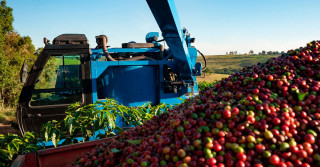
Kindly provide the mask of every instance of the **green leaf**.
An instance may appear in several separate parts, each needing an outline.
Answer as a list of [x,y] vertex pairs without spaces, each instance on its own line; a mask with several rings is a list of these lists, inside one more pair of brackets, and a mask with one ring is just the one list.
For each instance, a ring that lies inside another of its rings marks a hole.
[[86,134],[86,127],[81,127],[82,134],[83,140],[84,143],[86,140],[86,136],[85,138]]
[[56,129],[55,129],[52,134],[52,141],[54,146],[57,147],[58,144],[60,140],[60,132]]
[[140,144],[141,144],[142,140],[140,139],[138,140],[127,140],[128,143],[137,145]]
[[44,133],[46,142],[48,142],[50,138],[52,131],[51,133],[52,127],[52,126],[50,122],[49,120],[49,122],[45,124],[45,135]]
[[74,119],[72,117],[69,122],[69,134],[71,135],[72,134],[73,130]]
[[87,135],[90,137],[92,136],[92,131],[90,130],[86,130]]
[[30,139],[34,139],[35,137],[35,133],[33,132],[34,133],[30,132],[25,132],[23,137],[26,138]]
[[11,160],[13,156],[16,152],[17,151],[13,148],[16,147],[12,144],[14,143],[9,143],[7,147],[8,151],[9,151],[10,159]]
[[96,131],[100,129],[100,119],[98,118],[99,119],[95,119],[94,122],[94,131]]
[[75,128],[73,132],[73,134],[71,134],[70,138],[74,138],[80,131],[82,129],[78,128]]
[[17,152],[19,151],[20,147],[18,147],[24,143],[19,139],[13,139],[11,142],[14,146],[15,147]]
[[57,143],[56,140],[57,142],[56,138],[56,134],[57,133],[53,132],[52,137],[52,141],[54,146],[57,147]]
[[99,126],[102,127],[106,126],[105,123],[106,125],[105,121],[104,117],[105,119],[105,113],[102,111],[99,116]]
[[49,140],[49,136],[47,131],[46,130],[44,135],[45,137],[45,141],[48,142]]
[[118,153],[122,151],[115,148],[114,148],[110,150],[112,153]]
[[120,127],[116,127],[115,130],[116,130],[118,134],[120,134],[124,131],[123,128]]
[[0,155],[3,155],[0,157],[7,157],[9,153],[9,151],[5,149],[0,149]]
[[70,117],[68,116],[66,116],[64,120],[64,125],[66,125],[64,126],[69,125],[70,121]]
[[107,112],[106,115],[108,125],[113,129],[114,127],[115,129],[115,121],[112,117],[112,114],[109,112]]
[[108,137],[116,136],[117,135],[113,132],[111,132],[107,134],[107,138]]
[[79,112],[77,112],[73,114],[74,118],[77,119],[78,119],[81,113]]
[[300,101],[304,100],[305,96],[308,95],[308,92],[303,93],[299,92],[297,93],[298,97],[299,102]]

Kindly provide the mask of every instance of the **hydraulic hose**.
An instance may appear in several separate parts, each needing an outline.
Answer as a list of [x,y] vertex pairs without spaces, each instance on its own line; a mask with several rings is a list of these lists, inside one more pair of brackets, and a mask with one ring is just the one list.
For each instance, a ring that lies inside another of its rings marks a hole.
[[108,40],[106,36],[104,35],[101,36],[102,42],[102,48],[104,55],[109,59],[107,60],[113,61],[117,61],[111,57],[108,52],[107,48],[107,44]]
[[198,50],[196,51],[203,57],[205,64],[204,68],[201,70],[204,71],[206,69],[207,65],[206,59],[204,55]]

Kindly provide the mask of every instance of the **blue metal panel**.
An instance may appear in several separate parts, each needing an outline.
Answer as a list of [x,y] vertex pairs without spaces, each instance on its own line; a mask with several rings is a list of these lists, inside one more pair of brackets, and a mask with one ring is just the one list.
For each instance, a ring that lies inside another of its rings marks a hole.
[[91,73],[92,89],[92,99],[94,104],[97,100],[98,102],[97,93],[97,86],[96,88],[97,80],[96,82],[97,74],[96,67],[96,63],[95,61],[91,61]]
[[122,66],[138,65],[140,66],[144,65],[142,66],[154,65],[158,65],[159,63],[159,61],[151,61],[143,60],[141,61],[119,61],[119,65]]
[[98,94],[98,98],[101,99],[108,98],[112,98],[116,100],[121,104],[128,106],[138,106],[150,101],[154,104],[158,104],[157,97],[157,67],[153,66],[111,66],[101,74],[97,80]]
[[97,101],[98,101],[97,90],[97,78],[110,66],[118,66],[118,61],[111,61],[105,62],[91,61],[91,71],[92,89],[92,93],[93,103]]
[[196,62],[197,56],[197,49],[194,47],[190,47],[188,48],[191,60],[191,66],[194,67]]
[[97,75],[96,79],[97,78],[110,66],[119,66],[119,61],[99,61],[101,62],[96,61],[95,63],[96,77]]
[[184,95],[180,97],[180,99],[176,97],[177,96],[175,96],[171,98],[169,98],[161,99],[161,103],[169,104],[173,105],[182,103],[184,101],[180,100],[182,99],[185,99],[185,96]]

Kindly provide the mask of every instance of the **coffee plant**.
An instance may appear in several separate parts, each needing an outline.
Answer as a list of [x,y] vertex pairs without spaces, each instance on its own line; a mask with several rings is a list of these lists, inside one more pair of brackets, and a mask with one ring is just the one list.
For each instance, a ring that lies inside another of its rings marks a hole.
[[43,137],[46,142],[52,141],[55,148],[61,140],[64,139],[62,145],[78,143],[79,141],[75,137],[82,137],[83,142],[88,141],[91,137],[96,138],[103,138],[112,136],[116,136],[116,132],[121,132],[124,130],[117,126],[117,121],[123,121],[129,126],[134,126],[141,125],[145,121],[151,119],[153,116],[158,115],[171,107],[170,105],[160,104],[156,106],[152,106],[151,103],[147,103],[141,106],[137,107],[128,107],[120,104],[116,101],[111,99],[107,99],[104,101],[99,101],[93,104],[88,105],[81,107],[78,102],[69,106],[66,112],[67,115],[64,120],[59,122],[54,120],[47,123],[43,125],[42,131]]
[[37,134],[33,132],[27,132],[22,136],[20,136],[16,134],[10,134],[6,135],[0,134],[0,166],[9,166],[12,160],[14,160],[17,156],[17,155],[35,151],[44,148],[44,147],[38,144],[37,143],[41,140],[37,138]]
[[[42,126],[41,135],[34,132],[27,132],[22,136],[15,134],[8,134],[6,135],[0,134],[0,167],[10,166],[13,160],[19,155],[37,151],[45,148],[44,141],[48,142],[51,141],[56,148],[59,145],[65,145],[88,141],[91,137],[91,139],[103,138],[116,135],[124,130],[117,126],[117,121],[120,120],[124,121],[129,126],[135,126],[143,124],[146,120],[150,120],[154,116],[166,111],[172,107],[171,105],[161,104],[154,106],[149,103],[145,103],[144,105],[137,107],[129,107],[118,104],[117,101],[110,99],[105,100],[96,102],[96,103],[84,106],[80,106],[79,103],[72,104],[66,111],[66,117],[61,121],[52,120]],[[82,138],[82,141],[77,140]]]
[[205,81],[200,81],[202,82],[198,82],[198,87],[199,91],[205,90],[207,88],[212,88],[218,81],[209,82]]

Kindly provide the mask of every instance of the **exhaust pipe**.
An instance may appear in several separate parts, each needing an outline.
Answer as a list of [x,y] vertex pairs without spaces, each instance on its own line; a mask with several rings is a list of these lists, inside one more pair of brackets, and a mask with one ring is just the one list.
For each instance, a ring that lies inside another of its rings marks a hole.
[[107,48],[107,45],[108,39],[106,35],[99,35],[101,36],[96,36],[97,47],[95,48],[102,48],[103,52],[103,53],[107,58],[110,61],[118,61],[114,59],[109,55]]

